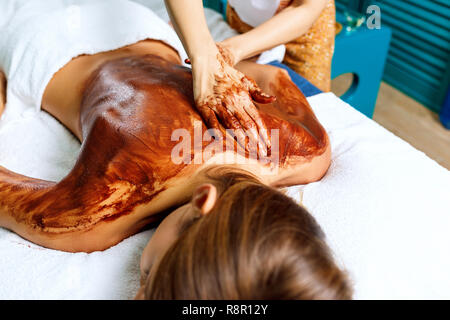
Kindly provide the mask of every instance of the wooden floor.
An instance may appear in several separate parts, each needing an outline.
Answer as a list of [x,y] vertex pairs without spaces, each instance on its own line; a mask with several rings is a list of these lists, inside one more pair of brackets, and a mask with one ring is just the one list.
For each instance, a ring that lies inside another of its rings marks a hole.
[[[381,125],[426,154],[446,168],[450,170],[450,130],[445,129],[439,121],[438,115],[406,95],[387,84],[383,82],[380,88],[373,119]],[[352,79],[351,75],[344,75],[333,80],[332,87],[332,91],[339,95],[345,92],[351,83]]]

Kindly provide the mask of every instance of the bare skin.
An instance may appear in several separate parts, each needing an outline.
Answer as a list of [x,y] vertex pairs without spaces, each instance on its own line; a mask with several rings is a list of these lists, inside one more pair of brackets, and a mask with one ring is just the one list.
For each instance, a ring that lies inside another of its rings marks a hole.
[[0,69],[0,116],[1,116],[4,110],[5,105],[6,101],[6,78],[3,72]]
[[[175,165],[171,160],[171,151],[178,142],[170,142],[170,136],[174,129],[185,128],[193,133],[192,121],[203,121],[194,103],[191,72],[179,66],[179,57],[173,49],[157,41],[148,40],[115,51],[75,58],[56,74],[47,86],[42,102],[42,108],[63,123],[83,143],[80,156],[73,170],[60,182],[42,181],[21,176],[0,167],[0,226],[10,229],[28,240],[46,247],[71,252],[104,250],[146,227],[150,223],[161,220],[165,211],[191,201],[194,191],[206,181],[200,171],[211,163]],[[232,162],[228,164],[245,169],[259,176],[264,183],[274,186],[286,186],[316,181],[324,175],[330,165],[330,147],[328,137],[301,93],[290,80],[286,73],[275,68],[242,61],[236,68],[254,80],[262,90],[277,97],[276,102],[265,105],[257,104],[259,114],[269,129],[280,129],[280,161],[277,173],[255,159],[251,164],[243,165]],[[236,153],[241,156],[247,154],[237,146]]]

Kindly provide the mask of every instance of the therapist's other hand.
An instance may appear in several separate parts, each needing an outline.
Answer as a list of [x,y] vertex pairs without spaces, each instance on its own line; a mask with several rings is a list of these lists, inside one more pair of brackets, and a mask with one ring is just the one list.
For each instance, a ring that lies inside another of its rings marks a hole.
[[248,136],[254,146],[258,145],[261,152],[265,147],[270,148],[270,143],[266,127],[262,119],[254,102],[265,104],[273,102],[276,98],[262,92],[255,82],[231,66],[226,56],[221,53],[219,47],[214,54],[206,56],[192,63],[194,86],[194,96],[197,108],[200,114],[209,128],[220,129],[220,124],[227,129],[233,129],[237,140],[240,145],[245,148],[245,137]]

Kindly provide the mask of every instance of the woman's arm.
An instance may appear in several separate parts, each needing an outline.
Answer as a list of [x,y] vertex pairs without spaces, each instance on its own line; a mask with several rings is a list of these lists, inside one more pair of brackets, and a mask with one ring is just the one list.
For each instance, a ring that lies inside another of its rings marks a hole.
[[6,78],[3,72],[0,69],[0,116],[2,115],[6,102]]
[[245,144],[245,133],[252,140],[261,145],[270,145],[266,128],[252,100],[262,103],[272,102],[274,98],[263,94],[254,81],[250,80],[228,63],[217,47],[209,31],[203,9],[203,4],[201,0],[165,0],[172,23],[184,46],[192,63],[194,95],[197,108],[209,128],[224,129],[234,129],[241,144]]
[[232,52],[234,57],[234,63],[247,59],[279,45],[287,43],[305,34],[312,26],[326,6],[327,0],[294,0],[291,5],[266,22],[248,32],[226,40],[222,42],[222,45]]

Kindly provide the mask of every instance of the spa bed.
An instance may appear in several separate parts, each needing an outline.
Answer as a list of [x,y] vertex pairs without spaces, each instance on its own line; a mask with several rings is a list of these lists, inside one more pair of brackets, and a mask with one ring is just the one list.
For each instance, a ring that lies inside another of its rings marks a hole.
[[[425,155],[363,115],[331,93],[321,93],[307,98],[330,137],[332,148],[332,164],[324,178],[319,182],[288,188],[287,193],[310,210],[324,230],[338,261],[349,273],[354,285],[356,299],[450,299],[450,182],[450,173]],[[139,285],[139,262],[142,251],[152,234],[152,230],[140,233],[103,252],[86,253],[68,253],[45,249],[27,241],[7,230],[0,228],[0,299],[129,299],[134,297]],[[80,145],[62,125],[48,114],[29,108],[16,108],[14,116],[0,122],[0,165],[19,173],[37,178],[58,181],[70,171],[77,157]]]

